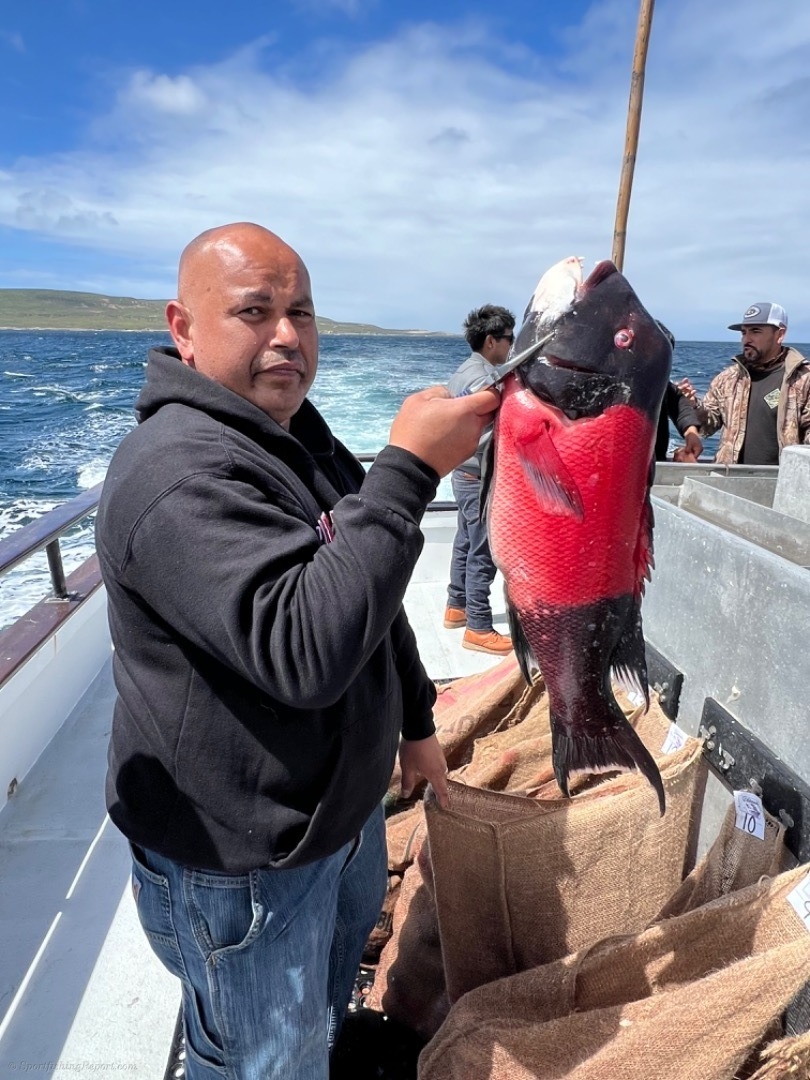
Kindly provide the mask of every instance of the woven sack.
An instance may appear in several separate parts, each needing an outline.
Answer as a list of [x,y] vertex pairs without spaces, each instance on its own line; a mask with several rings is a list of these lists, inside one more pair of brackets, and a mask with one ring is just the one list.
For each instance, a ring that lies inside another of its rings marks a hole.
[[787,851],[784,844],[785,826],[764,810],[764,838],[760,839],[737,827],[735,807],[733,803],[729,807],[718,835],[702,860],[686,878],[656,917],[657,921],[692,910],[720,897],[754,883],[764,877],[771,877],[779,873],[786,865]]
[[[493,790],[535,795],[540,788],[554,781],[548,697],[541,681],[528,691],[497,730],[475,739],[470,763],[452,773],[452,777],[470,785]],[[654,697],[647,712],[631,703],[622,690],[613,687],[618,703],[654,757],[658,758],[671,723]]]
[[810,963],[810,935],[786,897],[809,874],[807,865],[651,927],[641,933],[604,941],[556,962],[475,989],[459,1001],[420,1058],[419,1080],[547,1080],[562,1076],[574,1080],[651,1080],[666,1076],[682,1080],[731,1080],[805,981]]
[[810,1075],[810,1031],[799,1035],[791,1036],[769,1043],[760,1055],[762,1063],[750,1080],[806,1080]]
[[495,1030],[490,1023],[469,1034],[452,1048],[443,1046],[441,1057],[424,1050],[420,1058],[418,1080],[661,1080],[731,1080],[806,976],[810,955],[810,938],[737,963],[682,988],[620,1006],[574,1014],[540,1025],[505,1024]]
[[382,952],[372,988],[366,1000],[368,1007],[385,1013],[426,1039],[434,1035],[447,1015],[450,1005],[446,990],[432,882],[429,852],[426,844],[421,844],[416,860],[404,873],[398,901],[393,913],[393,935]]
[[[363,958],[365,964],[379,964],[369,1004],[378,1010],[384,1008],[396,1019],[415,1026],[426,1038],[434,1034],[449,1005],[443,978],[425,978],[422,996],[411,993],[408,970],[436,973],[442,970],[438,929],[432,887],[419,890],[414,904],[414,895],[423,876],[413,873],[402,887],[402,875],[412,863],[422,844],[426,830],[423,805],[419,803],[389,817],[386,823],[388,852],[389,888],[381,916],[370,937]],[[506,714],[490,718],[496,729],[475,739],[471,762],[450,773],[451,778],[474,784],[519,791],[545,778],[553,797],[560,797],[551,766],[551,743],[547,696],[542,682],[525,688]],[[646,715],[628,701],[620,690],[616,690],[619,703],[654,756],[658,756],[670,723],[654,699]],[[439,700],[458,702],[459,698],[447,699],[448,690],[462,684],[471,691],[480,675],[447,684]],[[394,965],[400,985],[388,987],[389,972]],[[508,664],[497,665],[503,675],[508,674]],[[394,911],[401,898],[403,907],[395,918]],[[414,916],[410,924],[407,917],[413,903]],[[429,864],[426,851],[422,870]]]
[[635,932],[647,925],[677,888],[691,864],[706,773],[699,740],[692,740],[681,750],[660,762],[667,803],[667,813],[660,818],[656,798],[647,780],[635,773],[622,774],[572,797],[541,800],[471,788],[450,781],[451,809],[441,810],[434,798],[426,801],[426,817],[434,872],[435,894],[448,994],[452,1002],[477,985],[556,959],[610,935]]
[[414,806],[387,819],[386,824],[386,836],[389,872],[403,872],[413,862],[426,831],[423,805],[421,801]]
[[[502,722],[525,692],[526,687],[515,656],[512,654],[484,672],[454,680],[437,686],[437,698],[433,711],[436,734],[444,753],[449,768],[456,768],[469,756],[474,738],[491,730]],[[388,804],[395,803],[399,798],[401,783],[401,772],[397,761],[386,797]]]

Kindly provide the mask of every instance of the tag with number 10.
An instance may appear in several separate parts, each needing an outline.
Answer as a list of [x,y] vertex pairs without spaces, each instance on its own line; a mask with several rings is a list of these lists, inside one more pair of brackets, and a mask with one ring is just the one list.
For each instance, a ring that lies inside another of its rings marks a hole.
[[763,805],[760,797],[752,792],[746,791],[735,791],[734,796],[736,815],[735,824],[737,828],[746,833],[763,840],[765,831],[765,823]]

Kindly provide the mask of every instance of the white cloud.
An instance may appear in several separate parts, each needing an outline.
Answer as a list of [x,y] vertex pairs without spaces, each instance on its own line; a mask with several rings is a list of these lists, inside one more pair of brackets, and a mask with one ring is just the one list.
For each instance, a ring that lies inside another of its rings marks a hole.
[[[521,311],[543,269],[565,254],[582,254],[589,263],[609,255],[622,154],[635,24],[624,3],[594,5],[586,22],[566,36],[566,53],[552,66],[511,42],[498,42],[485,25],[421,25],[351,54],[317,42],[309,59],[318,79],[303,87],[282,48],[265,39],[221,64],[174,75],[143,70],[130,74],[111,109],[75,153],[19,161],[0,175],[0,223],[96,249],[100,267],[109,255],[132,257],[139,288],[148,259],[156,266],[152,295],[166,295],[174,285],[164,269],[198,230],[230,220],[255,219],[276,230],[299,249],[312,271],[319,309],[328,316],[389,325],[457,329],[469,307],[492,299]],[[808,113],[810,92],[805,60],[810,39],[810,5],[794,0],[782,4],[778,32],[769,30],[757,0],[658,0],[650,47],[641,140],[630,212],[625,268],[643,301],[681,337],[724,337],[726,324],[756,298],[783,302],[799,341],[807,291],[805,240],[810,222]]]
[[354,18],[363,11],[376,6],[377,0],[294,0],[294,7],[300,10],[319,13],[336,11]]
[[23,37],[19,32],[9,31],[0,28],[0,41],[4,41],[14,50],[22,54],[26,51]]
[[123,102],[137,110],[141,108],[181,116],[188,116],[202,111],[207,103],[205,95],[192,79],[184,75],[173,78],[145,71],[138,71],[132,77],[123,95]]

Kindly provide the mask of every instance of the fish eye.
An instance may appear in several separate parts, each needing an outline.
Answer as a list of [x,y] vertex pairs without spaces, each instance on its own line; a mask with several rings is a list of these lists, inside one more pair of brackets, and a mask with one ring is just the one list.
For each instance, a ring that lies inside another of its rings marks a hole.
[[618,331],[617,331],[614,337],[614,343],[617,348],[626,349],[630,347],[634,340],[634,332],[629,328],[624,328]]

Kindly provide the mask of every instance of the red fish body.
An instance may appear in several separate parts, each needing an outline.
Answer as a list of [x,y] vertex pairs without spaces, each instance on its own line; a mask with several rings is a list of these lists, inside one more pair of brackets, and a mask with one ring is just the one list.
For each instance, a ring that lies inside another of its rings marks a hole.
[[[570,606],[637,592],[640,575],[646,575],[650,553],[646,543],[646,503],[649,480],[649,459],[655,431],[645,416],[627,405],[614,405],[598,417],[571,421],[526,390],[513,375],[507,381],[497,420],[495,445],[497,478],[490,508],[490,538],[498,564],[508,581],[509,598],[519,612],[531,612],[540,599],[544,604]],[[561,514],[555,506],[539,498],[523,463],[532,460],[544,468],[549,458],[549,445],[566,467],[577,486],[582,502],[582,515]]]
[[663,790],[657,766],[620,710],[611,688],[611,674],[620,674],[648,694],[640,609],[643,586],[652,566],[652,514],[649,493],[657,416],[669,372],[670,347],[612,264],[603,264],[590,289],[578,283],[572,303],[563,304],[562,319],[531,305],[514,349],[519,352],[552,326],[560,330],[547,351],[563,355],[542,357],[506,379],[495,429],[487,505],[490,543],[494,559],[504,575],[513,640],[526,678],[539,665],[549,694],[555,774],[565,793],[571,773],[639,768],[655,787],[663,813]]

